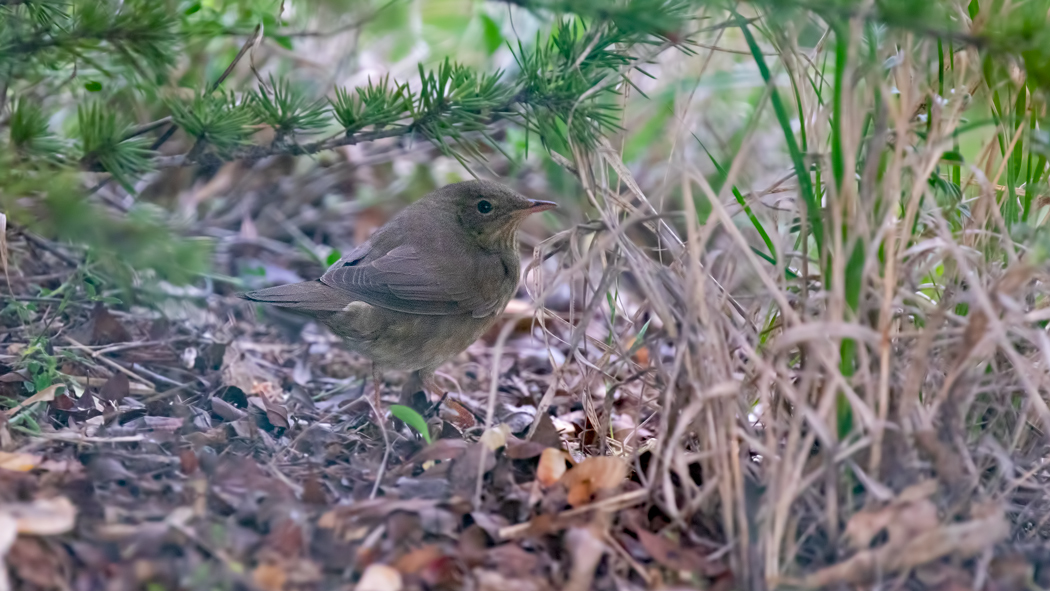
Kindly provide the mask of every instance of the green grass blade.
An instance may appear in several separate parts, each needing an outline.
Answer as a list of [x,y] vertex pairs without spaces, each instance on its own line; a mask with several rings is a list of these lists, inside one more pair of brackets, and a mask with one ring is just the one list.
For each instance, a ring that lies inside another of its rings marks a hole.
[[771,73],[761,50],[749,29],[746,20],[736,12],[734,14],[764,81],[771,89],[770,100],[786,141],[789,153],[795,168],[801,194],[805,202],[811,229],[817,244],[818,250],[823,250],[825,232],[820,208],[809,173],[791,127],[786,108],[773,82]]
[[390,410],[392,415],[406,424],[421,435],[428,445],[432,442],[428,427],[424,418],[412,408],[401,405],[391,405]]

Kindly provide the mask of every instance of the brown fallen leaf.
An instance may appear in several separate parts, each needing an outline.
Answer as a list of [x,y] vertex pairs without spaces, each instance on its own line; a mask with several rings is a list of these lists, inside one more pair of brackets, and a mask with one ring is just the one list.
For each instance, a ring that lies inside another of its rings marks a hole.
[[452,460],[458,458],[469,447],[470,443],[462,439],[439,439],[421,450],[412,456],[411,463],[416,464],[420,464],[437,460]]
[[273,563],[267,562],[259,565],[252,571],[252,580],[259,588],[265,591],[280,591],[285,588],[288,578],[287,574],[284,569]]
[[6,452],[0,451],[0,469],[21,472],[27,472],[37,467],[41,461],[41,457],[33,454],[14,452]]
[[125,374],[118,372],[103,384],[99,392],[99,396],[104,400],[118,402],[128,396],[130,392],[130,380]]
[[476,426],[477,422],[474,416],[467,407],[457,401],[450,398],[446,398],[439,412],[439,416],[444,420],[451,424],[457,429],[462,432],[470,429]]
[[714,577],[722,574],[728,569],[725,565],[710,560],[696,548],[685,548],[679,543],[673,542],[666,537],[639,528],[634,530],[643,548],[657,563],[671,570],[699,573],[709,577]]
[[507,445],[506,454],[508,458],[515,460],[521,460],[534,458],[541,455],[546,448],[548,447],[538,442],[519,439],[513,436],[509,436],[507,440]]
[[620,486],[626,478],[628,473],[627,464],[619,458],[607,456],[596,456],[587,458],[565,473],[560,480],[568,488],[568,495],[567,500],[570,506],[576,507],[590,502],[595,494],[599,492],[612,490]]
[[401,556],[393,563],[393,567],[404,574],[417,574],[433,562],[441,558],[444,554],[440,547],[434,544],[430,544],[416,548]]
[[132,340],[132,336],[119,320],[109,312],[100,301],[95,307],[92,314],[91,345],[107,345],[118,343],[128,342]]

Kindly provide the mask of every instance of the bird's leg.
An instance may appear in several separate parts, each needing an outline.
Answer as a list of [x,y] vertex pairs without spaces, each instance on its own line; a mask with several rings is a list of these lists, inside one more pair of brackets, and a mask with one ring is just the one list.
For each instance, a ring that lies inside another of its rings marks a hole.
[[448,393],[444,391],[438,386],[433,372],[427,372],[425,373],[421,371],[420,376],[424,390],[430,393],[438,396],[438,400],[432,408],[438,407],[445,399]]
[[377,415],[377,418],[381,423],[383,419],[382,412],[381,392],[382,380],[380,372],[373,363],[372,374],[374,385],[374,401],[375,411]]

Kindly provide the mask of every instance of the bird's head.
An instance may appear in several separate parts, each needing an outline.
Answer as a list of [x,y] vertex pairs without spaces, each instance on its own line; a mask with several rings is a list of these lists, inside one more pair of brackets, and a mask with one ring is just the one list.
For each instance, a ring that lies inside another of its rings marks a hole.
[[511,248],[516,244],[516,232],[521,222],[530,215],[557,207],[557,203],[530,199],[501,184],[489,181],[469,181],[446,186],[438,192],[442,201],[447,203],[455,210],[456,222],[485,249],[492,250]]

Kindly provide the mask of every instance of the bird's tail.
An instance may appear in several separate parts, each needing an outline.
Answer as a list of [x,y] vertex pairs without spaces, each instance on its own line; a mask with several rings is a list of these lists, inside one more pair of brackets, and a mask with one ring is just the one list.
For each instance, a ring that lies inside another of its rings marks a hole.
[[342,311],[352,300],[344,293],[323,283],[319,280],[284,285],[238,294],[242,298],[250,301],[269,304],[306,313],[317,312],[335,312]]

